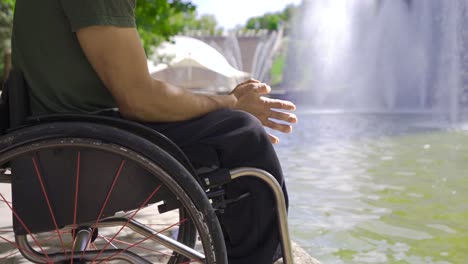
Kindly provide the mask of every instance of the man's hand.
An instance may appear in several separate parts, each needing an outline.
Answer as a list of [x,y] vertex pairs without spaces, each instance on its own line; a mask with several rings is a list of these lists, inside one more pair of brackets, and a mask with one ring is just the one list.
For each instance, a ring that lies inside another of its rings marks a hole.
[[[269,86],[256,80],[248,80],[248,81],[241,83],[230,93],[235,96],[237,100],[234,108],[248,112],[258,118],[264,126],[284,133],[288,133],[292,132],[292,126],[289,124],[297,123],[298,120],[296,115],[282,111],[282,110],[293,111],[297,108],[292,102],[276,99],[272,99],[262,96],[270,93],[271,89]],[[279,142],[279,139],[275,136],[268,134],[271,142],[275,144]]]

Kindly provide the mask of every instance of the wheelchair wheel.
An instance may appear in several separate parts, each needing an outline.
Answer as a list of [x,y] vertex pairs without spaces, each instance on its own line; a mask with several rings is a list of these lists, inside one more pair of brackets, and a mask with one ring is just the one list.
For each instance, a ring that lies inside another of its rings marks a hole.
[[[198,183],[184,167],[156,145],[129,132],[106,126],[84,123],[54,123],[31,127],[9,134],[9,140],[0,140],[0,167],[11,167],[11,198],[0,188],[0,202],[7,206],[13,218],[12,232],[8,232],[7,227],[0,226],[0,240],[19,251],[27,260],[38,263],[227,263],[224,243],[219,223],[208,199]],[[16,257],[11,250],[11,256]]]

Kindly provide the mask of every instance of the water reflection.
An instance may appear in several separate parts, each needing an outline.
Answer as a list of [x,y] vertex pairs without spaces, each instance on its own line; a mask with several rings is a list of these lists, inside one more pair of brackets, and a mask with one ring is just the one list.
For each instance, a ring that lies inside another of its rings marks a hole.
[[468,134],[460,130],[444,127],[430,116],[419,114],[325,114],[308,111],[299,113],[300,122],[296,127],[293,135],[286,135],[281,138],[282,143],[277,147],[288,181],[291,199],[290,222],[293,237],[313,255],[324,263],[468,263],[468,209],[466,188],[468,184]]

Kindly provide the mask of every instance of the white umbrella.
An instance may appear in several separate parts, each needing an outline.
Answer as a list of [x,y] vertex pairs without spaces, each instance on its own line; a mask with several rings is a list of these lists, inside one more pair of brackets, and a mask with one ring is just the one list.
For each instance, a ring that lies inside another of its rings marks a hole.
[[168,62],[150,66],[150,73],[152,73],[163,70],[168,67],[173,68],[188,67],[203,68],[217,73],[228,78],[246,78],[250,76],[250,74],[236,69],[231,66],[223,55],[214,48],[207,44],[197,39],[181,36],[177,36],[173,38],[174,42],[165,42],[159,46],[151,57],[154,60],[158,60],[158,58],[168,58]]

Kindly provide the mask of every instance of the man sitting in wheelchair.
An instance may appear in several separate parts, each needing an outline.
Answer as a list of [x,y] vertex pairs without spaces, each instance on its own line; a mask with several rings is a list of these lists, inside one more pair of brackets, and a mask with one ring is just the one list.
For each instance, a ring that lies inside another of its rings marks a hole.
[[[152,78],[148,72],[146,56],[135,27],[134,11],[137,0],[40,0],[16,0],[12,48],[13,69],[23,74],[28,87],[31,116],[56,114],[79,113],[116,117],[137,122],[166,136],[182,149],[196,169],[224,168],[229,170],[241,167],[255,167],[266,171],[273,175],[281,186],[287,203],[287,193],[280,165],[272,144],[279,142],[278,138],[266,132],[264,127],[285,133],[292,132],[291,124],[297,122],[296,116],[285,111],[295,110],[295,105],[291,102],[263,97],[271,91],[268,85],[256,80],[248,80],[237,85],[229,95],[207,95],[196,94]],[[239,178],[223,186],[226,205],[218,216],[223,231],[229,263],[272,263],[279,248],[279,235],[274,196],[269,187],[257,179]]]

